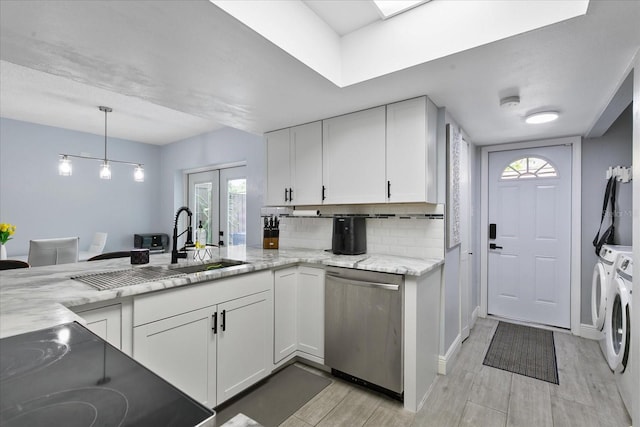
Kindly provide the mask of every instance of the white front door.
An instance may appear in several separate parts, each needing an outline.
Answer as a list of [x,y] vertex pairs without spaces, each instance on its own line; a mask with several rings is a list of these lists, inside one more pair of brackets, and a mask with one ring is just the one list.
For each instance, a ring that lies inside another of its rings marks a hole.
[[570,328],[570,262],[571,240],[571,147],[565,145],[527,149],[493,152],[489,153],[489,202],[488,313],[502,317],[566,328]]

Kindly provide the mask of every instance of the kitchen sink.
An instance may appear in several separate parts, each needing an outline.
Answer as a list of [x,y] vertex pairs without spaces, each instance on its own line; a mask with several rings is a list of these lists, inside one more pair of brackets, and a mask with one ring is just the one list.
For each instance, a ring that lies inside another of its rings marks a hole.
[[203,272],[215,270],[247,264],[246,262],[234,260],[223,259],[218,261],[208,262],[203,264],[193,265],[181,267],[170,267],[171,270],[176,271],[183,273],[188,274],[199,272]]

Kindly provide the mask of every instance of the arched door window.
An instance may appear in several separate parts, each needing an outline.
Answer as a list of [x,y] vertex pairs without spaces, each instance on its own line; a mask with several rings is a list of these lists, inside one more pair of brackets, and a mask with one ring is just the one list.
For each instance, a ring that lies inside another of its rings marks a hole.
[[502,173],[501,178],[503,180],[537,178],[553,178],[558,176],[557,170],[551,163],[544,159],[536,157],[526,157],[515,160],[506,167]]

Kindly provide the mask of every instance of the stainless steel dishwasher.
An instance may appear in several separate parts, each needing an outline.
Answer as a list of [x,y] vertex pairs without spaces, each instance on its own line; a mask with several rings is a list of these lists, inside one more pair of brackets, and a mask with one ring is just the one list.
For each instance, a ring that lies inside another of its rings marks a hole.
[[344,268],[330,267],[326,271],[325,296],[325,365],[331,368],[333,374],[389,394],[402,400],[403,389],[403,275],[382,273]]

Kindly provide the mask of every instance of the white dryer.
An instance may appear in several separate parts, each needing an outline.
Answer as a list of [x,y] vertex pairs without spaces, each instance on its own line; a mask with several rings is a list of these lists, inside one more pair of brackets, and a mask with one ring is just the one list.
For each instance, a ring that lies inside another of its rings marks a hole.
[[633,386],[631,376],[631,347],[630,349],[632,304],[631,305],[632,286],[633,264],[631,255],[622,255],[619,260],[613,282],[613,286],[616,290],[614,294],[612,305],[611,315],[612,332],[610,342],[614,356],[614,370],[617,386],[630,415],[632,412],[631,406],[632,390]]
[[610,285],[615,274],[616,262],[620,254],[632,254],[632,246],[612,245],[603,245],[600,251],[598,261],[594,267],[592,279],[592,316],[593,324],[599,332],[599,342],[603,355],[607,360],[607,336],[609,328],[604,328],[606,316],[607,296],[610,292]]

